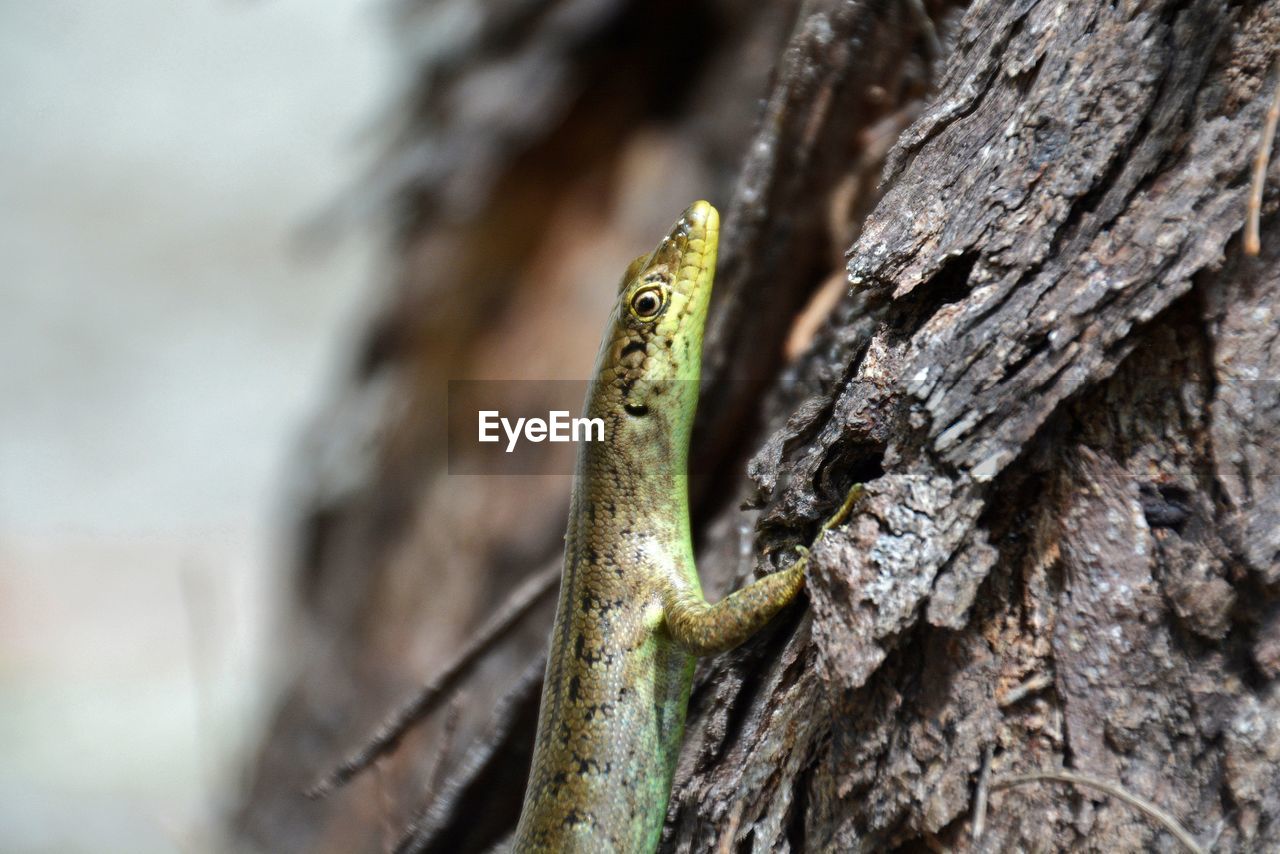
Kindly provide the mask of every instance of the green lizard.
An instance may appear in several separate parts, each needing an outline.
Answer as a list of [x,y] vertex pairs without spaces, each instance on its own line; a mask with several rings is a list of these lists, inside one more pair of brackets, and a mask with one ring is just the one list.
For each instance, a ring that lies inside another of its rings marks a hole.
[[[533,762],[515,840],[516,852],[648,852],[659,842],[680,745],[696,657],[727,650],[747,639],[793,599],[804,583],[804,560],[755,582],[712,606],[703,597],[692,550],[687,493],[688,444],[698,396],[702,342],[718,247],[718,212],[703,200],[690,206],[653,253],[636,259],[627,270],[600,351],[586,403],[587,416],[605,419],[605,439],[580,445],[568,526],[562,579],[542,697]],[[824,529],[847,514],[855,492]]]

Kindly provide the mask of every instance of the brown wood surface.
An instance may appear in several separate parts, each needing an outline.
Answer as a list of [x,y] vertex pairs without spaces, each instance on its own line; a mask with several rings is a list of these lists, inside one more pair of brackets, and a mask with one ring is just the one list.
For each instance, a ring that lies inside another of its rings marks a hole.
[[620,269],[694,197],[719,204],[725,228],[695,449],[694,501],[702,576],[712,596],[788,559],[858,480],[868,487],[852,521],[814,549],[808,597],[755,641],[700,668],[664,851],[1036,850],[1177,850],[1173,838],[1131,807],[1097,791],[1050,783],[991,791],[981,840],[970,834],[979,772],[987,755],[993,776],[1060,767],[1108,781],[1165,809],[1212,851],[1280,848],[1280,236],[1274,163],[1263,200],[1260,257],[1241,253],[1250,172],[1273,87],[1280,2],[1041,0],[946,2],[623,2],[403,2],[394,21],[416,82],[395,110],[395,141],[355,203],[393,214],[390,277],[351,374],[316,421],[296,460],[297,557],[276,701],[232,827],[238,845],[270,851],[381,851],[399,842],[414,851],[485,851],[513,829],[528,764],[549,609],[539,611],[469,679],[449,713],[436,714],[373,772],[317,803],[301,794],[458,648],[521,578],[558,559],[569,479],[450,477],[444,451],[446,381],[469,377],[582,378]]

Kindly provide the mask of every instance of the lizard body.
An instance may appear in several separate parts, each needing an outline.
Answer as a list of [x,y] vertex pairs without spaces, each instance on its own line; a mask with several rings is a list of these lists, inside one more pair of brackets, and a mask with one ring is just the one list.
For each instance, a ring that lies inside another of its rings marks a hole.
[[653,253],[635,260],[624,275],[587,397],[586,415],[605,419],[604,440],[579,445],[561,585],[539,717],[534,757],[514,845],[517,852],[642,852],[654,850],[659,842],[679,749],[696,656],[732,648],[754,633],[795,596],[804,583],[802,561],[747,586],[713,606],[704,600],[694,560],[688,510],[687,479],[688,444],[698,395],[702,341],[718,246],[719,215],[709,203],[692,204]]

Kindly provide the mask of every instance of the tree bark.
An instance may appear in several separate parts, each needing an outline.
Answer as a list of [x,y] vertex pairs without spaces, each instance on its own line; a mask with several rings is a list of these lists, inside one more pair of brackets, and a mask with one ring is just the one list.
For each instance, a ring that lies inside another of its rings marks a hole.
[[1063,768],[1106,781],[1161,807],[1214,851],[1280,848],[1280,230],[1274,188],[1264,194],[1261,257],[1241,253],[1246,200],[1280,45],[1280,2],[1018,0],[953,4],[853,0],[471,4],[403,3],[396,19],[419,69],[398,136],[362,201],[396,212],[395,279],[348,380],[302,452],[298,560],[284,681],[233,830],[241,844],[278,851],[486,851],[513,829],[529,759],[550,610],[544,607],[481,667],[449,712],[429,720],[369,777],[316,803],[301,794],[437,667],[522,576],[558,559],[568,478],[451,478],[444,447],[445,381],[468,376],[582,376],[619,270],[696,194],[728,202],[693,459],[700,570],[711,596],[784,564],[857,481],[867,489],[852,518],[813,549],[806,599],[757,639],[700,667],[662,850],[1177,850],[1172,835],[1117,797],[1057,782],[990,790],[982,838],[973,839],[980,778]]

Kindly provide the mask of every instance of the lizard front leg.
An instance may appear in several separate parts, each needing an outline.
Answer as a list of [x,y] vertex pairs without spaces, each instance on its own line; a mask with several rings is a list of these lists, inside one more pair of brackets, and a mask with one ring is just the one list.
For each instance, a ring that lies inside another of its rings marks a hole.
[[708,603],[698,591],[685,587],[677,588],[673,585],[664,592],[663,602],[666,624],[674,640],[693,655],[709,655],[729,650],[740,644],[761,628],[783,607],[791,601],[804,584],[804,557],[787,568],[758,580],[714,604]]
[[[761,628],[780,610],[791,601],[804,585],[809,549],[800,548],[801,556],[787,568],[757,580],[714,604],[708,603],[699,591],[686,585],[671,583],[663,590],[663,608],[667,627],[676,643],[695,655],[709,655],[729,650],[739,645]],[[862,494],[860,483],[851,489],[838,511],[821,526],[815,544],[830,530],[844,521]]]

